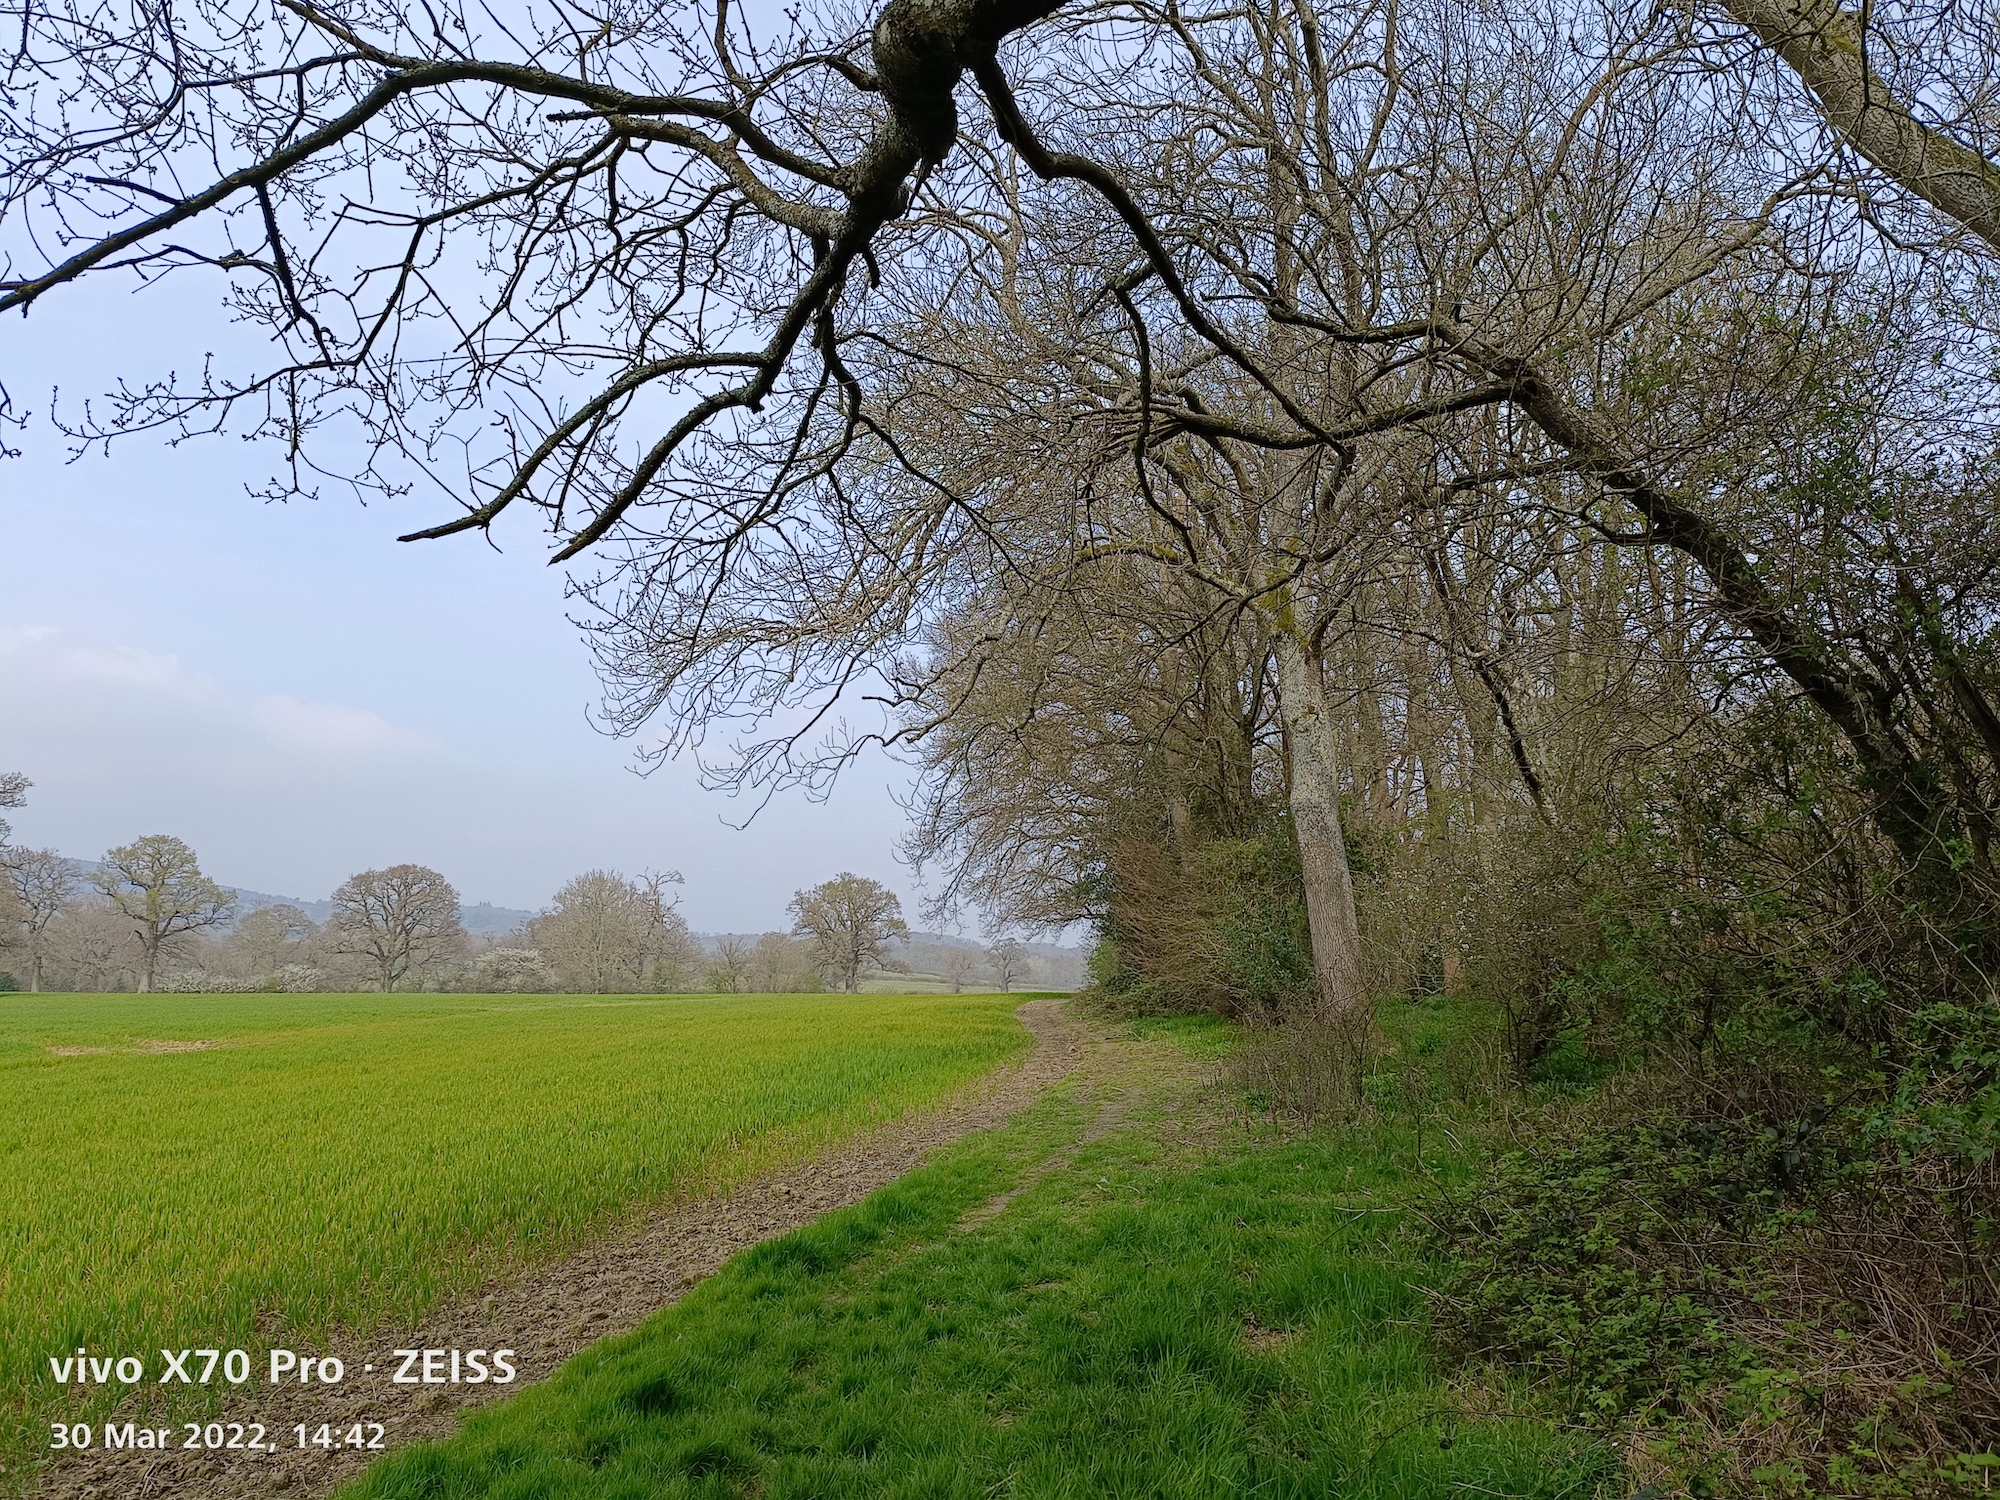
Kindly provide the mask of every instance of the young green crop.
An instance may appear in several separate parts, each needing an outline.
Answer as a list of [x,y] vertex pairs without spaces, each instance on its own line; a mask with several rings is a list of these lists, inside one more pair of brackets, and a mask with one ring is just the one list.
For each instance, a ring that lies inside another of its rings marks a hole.
[[1019,996],[815,996],[701,998],[505,996],[11,996],[0,1009],[0,1415],[0,1464],[15,1472],[34,1418],[58,1409],[46,1358],[75,1349],[155,1355],[161,1347],[302,1345],[420,1315],[507,1263],[559,1253],[622,1209],[679,1192],[719,1186],[937,1097],[1024,1050],[1029,1038],[1010,1016]]

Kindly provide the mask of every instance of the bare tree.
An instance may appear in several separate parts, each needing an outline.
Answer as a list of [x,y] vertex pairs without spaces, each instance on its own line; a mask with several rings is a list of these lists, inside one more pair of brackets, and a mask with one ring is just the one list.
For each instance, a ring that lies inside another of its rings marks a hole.
[[974,950],[953,945],[946,951],[943,962],[943,976],[951,985],[953,994],[962,993],[965,985],[977,970],[977,958]]
[[227,922],[234,909],[235,894],[220,887],[201,872],[195,852],[179,838],[155,834],[107,851],[91,879],[112,906],[132,924],[132,936],[142,951],[139,991],[148,994],[154,985],[163,944],[177,936]]
[[141,972],[133,960],[136,955],[129,920],[108,901],[93,893],[90,898],[68,901],[47,930],[45,941],[45,982],[51,987],[76,992],[102,992],[137,986]]
[[636,882],[644,895],[648,920],[647,987],[658,992],[676,992],[692,988],[700,974],[705,952],[677,907],[677,898],[667,895],[667,886],[681,884],[682,877],[676,871],[643,873]]
[[552,905],[535,918],[528,929],[532,943],[555,970],[561,989],[589,993],[636,990],[642,982],[647,923],[640,892],[617,873],[599,870],[576,877],[559,890]]
[[[1941,19],[1916,6],[1890,15],[1872,7],[1850,12],[1834,0],[1723,0],[1721,10],[1775,53],[1809,89],[1826,124],[1890,180],[1962,224],[1995,249],[2000,249],[2000,167],[1991,120],[1997,96],[1993,58],[2000,53],[2000,26],[1990,8],[1954,8],[1949,19],[1970,33],[1939,41],[1935,32],[1923,39],[1932,45],[1911,44]],[[1947,59],[1945,68],[1925,67],[1926,54]],[[1900,78],[1884,77],[1883,66],[1892,66]],[[1974,145],[1983,136],[1987,154]]]
[[744,964],[744,982],[749,991],[761,993],[791,993],[818,989],[821,983],[815,967],[813,946],[790,936],[776,932],[763,934],[750,949]]
[[[35,937],[30,910],[19,902],[17,890],[10,884],[0,884],[0,949],[13,948],[25,939],[31,947],[31,965],[35,962],[32,950]],[[0,773],[0,807],[18,807],[25,804],[25,791],[31,784],[21,772]],[[0,819],[0,860],[9,853],[8,838],[12,830],[4,819]],[[16,983],[10,974],[7,982],[11,988]]]
[[285,966],[299,961],[303,946],[317,934],[317,926],[298,906],[282,903],[257,909],[240,917],[222,945],[225,960],[242,978],[267,980],[279,974]]
[[50,849],[0,848],[0,867],[19,911],[23,939],[28,951],[30,992],[39,992],[43,981],[49,927],[63,911],[77,888],[78,880],[67,859]]
[[411,863],[354,875],[334,892],[328,930],[336,951],[366,963],[382,993],[389,993],[401,982],[464,953],[467,937],[459,919],[460,902],[457,892],[439,872]]
[[0,988],[11,991],[27,988],[25,978],[19,971],[19,965],[11,961],[9,955],[27,945],[27,918],[10,885],[0,881],[0,963],[5,963],[4,978],[0,980]]
[[850,993],[857,989],[861,970],[886,960],[891,942],[910,936],[896,894],[874,880],[845,871],[833,879],[795,894],[788,907],[795,919],[794,933],[811,940],[817,963],[840,988]]
[[751,947],[738,937],[726,936],[719,940],[707,974],[707,987],[713,992],[733,994],[742,992],[746,983]]
[[[33,783],[21,772],[5,772],[0,774],[0,808],[17,808],[25,805],[27,792]],[[5,848],[12,827],[4,819],[0,819],[0,848]]]
[[664,888],[681,878],[671,872],[634,881],[615,872],[598,870],[577,877],[564,886],[551,906],[529,925],[530,941],[556,973],[561,989],[589,993],[630,992],[656,988],[673,988],[685,981],[697,946]]
[[[1742,379],[1705,335],[1713,313],[1751,320],[1800,290],[1928,280],[1942,294],[1883,306],[1987,305],[1977,270],[1875,234],[1877,203],[1842,167],[1847,144],[1978,232],[1990,152],[1953,143],[1991,130],[1990,27],[1923,5],[1893,51],[1929,73],[1875,77],[1838,13],[1728,6],[1799,73],[1837,139],[1818,142],[1716,38],[1655,8],[1288,3],[1200,12],[1142,2],[1067,11],[1053,0],[888,0],[867,30],[749,46],[739,12],[658,10],[582,38],[564,21],[495,30],[468,7],[380,8],[362,20],[302,4],[102,14],[77,0],[28,0],[9,63],[5,203],[27,257],[0,287],[0,310],[38,308],[58,290],[119,270],[157,277],[198,267],[231,278],[235,312],[271,332],[270,361],[234,378],[138,383],[81,434],[246,426],[283,442],[286,490],[312,484],[315,428],[352,409],[373,441],[357,482],[391,488],[464,445],[461,513],[413,538],[485,528],[516,504],[543,507],[564,560],[616,538],[605,576],[589,581],[619,725],[665,720],[664,752],[702,744],[718,721],[779,722],[717,773],[729,781],[832,775],[862,740],[818,741],[840,699],[874,676],[925,675],[923,629],[987,580],[1016,577],[1057,592],[1112,561],[1169,571],[1272,677],[1322,1007],[1355,1024],[1367,1005],[1347,838],[1335,636],[1397,521],[1468,492],[1528,513],[1558,501],[1608,544],[1679,554],[1708,603],[1852,743],[1880,825],[1912,868],[1942,869],[1968,832],[1939,756],[1901,729],[1922,685],[1876,669],[1881,643],[1824,636],[1816,596],[1779,589],[1735,511],[1771,468],[1714,439],[1783,381]],[[1941,450],[1986,419],[1956,394],[1928,416]],[[1968,367],[1985,338],[1961,327],[1938,345]],[[488,277],[430,270],[469,243]],[[1952,130],[1918,124],[1918,101],[1953,100]],[[920,738],[921,717],[880,737]]]
[[[571,555],[605,535],[677,457],[717,421],[754,415],[771,400],[827,390],[839,357],[823,337],[858,265],[877,264],[872,245],[954,146],[957,84],[1004,36],[1049,14],[1056,0],[956,0],[942,11],[891,3],[874,28],[871,68],[860,36],[798,37],[784,58],[762,63],[719,4],[708,21],[668,11],[606,34],[606,46],[577,53],[567,24],[503,28],[484,56],[471,10],[433,26],[412,10],[361,27],[306,4],[254,20],[223,5],[200,21],[140,10],[116,22],[137,71],[105,70],[92,12],[60,1],[23,10],[23,42],[8,57],[7,175],[0,203],[18,219],[53,201],[58,222],[101,215],[87,244],[60,230],[60,258],[0,283],[0,312],[31,307],[52,290],[121,266],[261,268],[244,279],[244,311],[294,347],[270,373],[193,398],[156,389],[139,425],[264,407],[258,422],[304,430],[320,401],[377,407],[377,450],[419,452],[431,442],[395,387],[404,373],[430,369],[433,394],[461,406],[495,381],[516,386],[505,474],[475,458],[476,508],[426,535],[478,528],[548,479],[590,510],[565,548]],[[418,348],[451,292],[423,269],[446,236],[492,234],[515,290],[497,289],[442,347]],[[680,391],[694,403],[635,465],[618,460],[614,437],[634,399]],[[624,285],[622,328],[572,336],[571,319],[595,320],[607,285]],[[603,377],[592,389],[535,391],[572,353]],[[151,123],[102,134],[136,87],[160,108]],[[337,263],[376,264],[387,229],[389,263],[334,292]],[[826,362],[798,379],[801,349],[824,345]],[[267,44],[300,59],[272,72],[262,59]],[[171,184],[191,170],[208,178],[193,190]]]
[[1032,960],[1026,946],[1017,939],[1010,937],[1003,937],[986,947],[987,962],[1002,993],[1011,992],[1013,985],[1028,973]]

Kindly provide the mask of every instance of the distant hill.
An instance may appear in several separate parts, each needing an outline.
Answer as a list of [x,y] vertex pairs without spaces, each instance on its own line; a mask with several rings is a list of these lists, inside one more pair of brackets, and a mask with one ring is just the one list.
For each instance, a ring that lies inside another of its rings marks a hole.
[[313,900],[234,888],[237,900],[236,913],[239,918],[259,909],[280,905],[294,906],[316,923],[324,923],[331,915],[332,907],[329,899]]
[[470,934],[477,936],[506,934],[517,930],[537,914],[533,911],[501,907],[482,902],[461,907],[461,922]]

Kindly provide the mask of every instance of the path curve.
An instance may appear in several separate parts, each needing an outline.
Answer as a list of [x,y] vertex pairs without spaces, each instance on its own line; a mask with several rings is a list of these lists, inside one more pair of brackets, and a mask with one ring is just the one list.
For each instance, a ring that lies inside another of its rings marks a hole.
[[[1053,998],[1028,1002],[1014,1012],[1035,1039],[1030,1054],[932,1107],[836,1145],[809,1161],[749,1182],[724,1196],[672,1202],[636,1225],[575,1253],[489,1285],[479,1296],[436,1312],[417,1325],[322,1351],[342,1358],[350,1375],[339,1387],[255,1386],[208,1421],[260,1422],[272,1438],[289,1443],[294,1425],[382,1423],[387,1448],[448,1434],[467,1411],[546,1378],[588,1343],[631,1330],[740,1252],[852,1204],[914,1170],[943,1147],[972,1132],[1000,1125],[1080,1064],[1086,1035]],[[166,1451],[93,1451],[84,1460],[51,1466],[33,1493],[40,1500],[299,1500],[328,1494],[381,1454],[281,1447],[277,1453],[207,1455],[173,1448]],[[514,1349],[519,1375],[512,1385],[392,1386],[393,1348]]]

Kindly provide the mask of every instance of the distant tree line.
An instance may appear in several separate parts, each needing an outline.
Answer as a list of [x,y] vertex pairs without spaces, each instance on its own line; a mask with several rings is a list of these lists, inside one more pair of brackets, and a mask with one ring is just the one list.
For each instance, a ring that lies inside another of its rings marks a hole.
[[[475,937],[462,924],[460,894],[440,872],[411,862],[357,873],[336,889],[324,923],[289,902],[239,911],[237,896],[204,874],[195,851],[179,838],[157,833],[107,851],[93,870],[50,849],[16,847],[0,819],[0,987],[33,991],[316,992],[453,990],[486,993],[787,993],[856,989],[872,978],[932,979],[956,992],[976,983],[1011,990],[1030,978],[1034,964],[1024,945],[1004,938],[983,953],[958,946],[912,946],[896,895],[878,882],[848,872],[794,896],[792,931],[721,937],[710,949],[690,930],[671,893],[682,877],[674,871],[632,877],[600,868],[564,884],[550,904],[514,932]],[[31,782],[20,773],[0,773],[0,807],[21,807]]]

